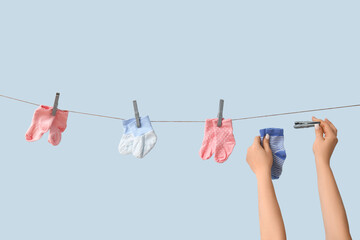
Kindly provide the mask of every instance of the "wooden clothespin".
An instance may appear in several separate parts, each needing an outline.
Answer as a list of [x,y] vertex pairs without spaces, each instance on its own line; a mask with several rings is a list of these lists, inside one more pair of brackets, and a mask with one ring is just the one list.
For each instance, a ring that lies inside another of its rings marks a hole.
[[222,125],[223,111],[224,101],[223,99],[220,99],[219,106],[218,121],[217,126],[219,127],[223,126]]
[[136,100],[133,100],[133,103],[135,115],[137,127],[139,128],[141,127],[139,115],[138,108]]
[[58,105],[58,101],[59,99],[60,93],[56,93],[56,95],[53,107],[52,116],[55,116],[56,114],[57,109]]

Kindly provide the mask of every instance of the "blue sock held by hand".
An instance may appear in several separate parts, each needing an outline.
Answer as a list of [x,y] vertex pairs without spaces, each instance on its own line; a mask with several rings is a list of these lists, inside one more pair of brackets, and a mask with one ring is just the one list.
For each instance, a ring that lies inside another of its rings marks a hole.
[[279,179],[280,176],[282,172],[282,167],[286,158],[286,154],[284,146],[284,138],[283,129],[279,128],[267,128],[263,129],[260,129],[261,145],[266,134],[269,134],[270,138],[269,141],[273,156],[273,164],[271,170],[272,179]]

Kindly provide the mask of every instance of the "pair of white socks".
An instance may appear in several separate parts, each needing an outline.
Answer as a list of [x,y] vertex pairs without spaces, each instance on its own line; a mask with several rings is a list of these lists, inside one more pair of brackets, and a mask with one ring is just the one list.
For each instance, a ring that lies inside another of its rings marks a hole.
[[142,158],[151,151],[151,149],[156,145],[157,137],[153,129],[148,115],[145,117],[140,117],[140,128],[137,127],[135,118],[129,119],[123,121],[124,133],[121,139],[119,144],[118,149],[121,154],[133,154],[137,158]]

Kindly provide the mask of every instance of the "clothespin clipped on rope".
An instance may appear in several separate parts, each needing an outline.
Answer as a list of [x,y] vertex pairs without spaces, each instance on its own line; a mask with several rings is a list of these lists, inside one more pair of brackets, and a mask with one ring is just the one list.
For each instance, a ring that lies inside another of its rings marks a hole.
[[294,128],[296,129],[305,128],[314,127],[316,123],[317,124],[320,124],[320,122],[304,121],[296,121],[294,124]]
[[56,95],[53,107],[52,116],[55,116],[56,114],[57,109],[58,105],[58,101],[59,99],[60,93],[56,93]]
[[219,106],[218,121],[217,126],[219,127],[223,126],[222,125],[223,111],[224,101],[223,99],[220,99]]
[[139,129],[141,127],[139,115],[138,108],[136,100],[133,100],[134,112],[135,112],[136,124]]

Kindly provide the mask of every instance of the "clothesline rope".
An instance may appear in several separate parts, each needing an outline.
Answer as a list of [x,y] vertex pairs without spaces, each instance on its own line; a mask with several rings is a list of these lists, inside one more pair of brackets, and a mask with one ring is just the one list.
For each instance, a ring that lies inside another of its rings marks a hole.
[[[281,113],[264,115],[252,116],[248,117],[236,118],[232,119],[232,121],[243,120],[253,119],[260,118],[264,118],[276,116],[287,115],[303,113],[321,111],[337,109],[345,108],[358,107],[360,106],[360,104],[353,104],[355,105],[350,105],[331,107],[314,109],[297,111]],[[67,110],[69,112],[80,114],[93,116],[107,118],[121,120],[125,120],[124,118],[102,115],[89,113]],[[0,97],[2,97],[29,104],[37,106],[41,106],[38,104],[24,100],[0,94]],[[202,121],[168,121],[160,120],[156,121],[152,120],[151,122],[185,122],[205,122],[204,120]]]

